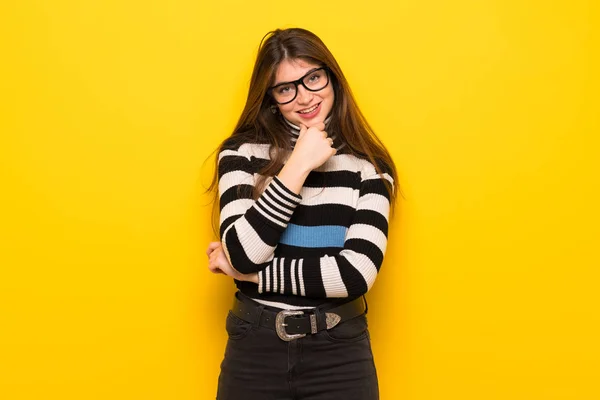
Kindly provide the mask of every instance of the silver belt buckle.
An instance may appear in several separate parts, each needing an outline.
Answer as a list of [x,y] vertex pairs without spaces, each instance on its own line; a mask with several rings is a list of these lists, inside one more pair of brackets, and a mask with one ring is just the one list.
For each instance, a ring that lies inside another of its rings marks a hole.
[[295,310],[281,310],[276,316],[275,324],[276,330],[277,335],[284,341],[289,341],[306,336],[306,334],[288,334],[285,327],[289,325],[285,323],[285,318],[289,316],[298,315],[303,315],[304,313],[303,311]]

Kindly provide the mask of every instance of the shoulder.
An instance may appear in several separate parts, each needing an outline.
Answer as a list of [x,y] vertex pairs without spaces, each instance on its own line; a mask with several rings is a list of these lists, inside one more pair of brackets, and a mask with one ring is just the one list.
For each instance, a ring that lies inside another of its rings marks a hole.
[[376,160],[377,167],[379,168],[379,172],[375,165],[370,160],[361,158],[360,157],[359,162],[361,167],[359,171],[360,172],[361,180],[384,179],[388,181],[392,184],[394,184],[393,173],[392,167],[382,160]]
[[231,141],[228,138],[222,145],[219,154],[219,161],[223,158],[228,156],[237,157],[243,157],[249,161],[253,158],[262,158],[269,159],[269,144],[247,143],[242,143]]
[[381,160],[376,160],[377,167],[369,160],[365,158],[361,158],[355,157],[358,167],[358,171],[364,179],[366,177],[378,174],[377,166],[382,174],[391,174],[392,168],[388,164]]

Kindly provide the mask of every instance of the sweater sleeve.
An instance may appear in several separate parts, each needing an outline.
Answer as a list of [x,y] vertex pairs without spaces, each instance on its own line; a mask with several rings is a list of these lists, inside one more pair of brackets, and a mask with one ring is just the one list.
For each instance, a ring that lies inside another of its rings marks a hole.
[[268,292],[317,298],[336,298],[360,296],[371,288],[378,274],[386,250],[387,242],[390,196],[384,182],[385,178],[393,185],[393,178],[385,172],[383,175],[375,174],[362,179],[356,213],[346,235],[343,248],[337,255],[305,258],[274,258],[265,269],[259,272],[259,293]]
[[218,184],[220,208],[220,234],[222,246],[226,256],[234,268],[240,272],[246,274],[265,268],[265,264],[273,259],[276,246],[296,207],[301,202],[301,197],[290,190],[275,176],[257,200],[253,199],[252,194],[255,184],[254,167],[255,160],[242,154],[237,150],[224,150],[219,153],[218,172]]

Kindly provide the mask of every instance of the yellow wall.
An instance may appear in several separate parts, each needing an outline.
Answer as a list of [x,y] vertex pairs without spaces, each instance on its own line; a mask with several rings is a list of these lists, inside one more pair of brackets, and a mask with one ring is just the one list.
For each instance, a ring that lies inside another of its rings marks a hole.
[[276,27],[303,26],[319,34],[339,60],[367,117],[395,156],[406,196],[393,223],[386,263],[369,299],[372,336],[383,399],[432,400],[600,399],[599,227],[598,104],[598,46],[593,1],[442,0],[371,2],[326,1],[307,3],[272,1],[252,2],[19,0],[0,4],[0,180],[0,399],[213,399],[225,342],[224,319],[234,289],[230,282],[207,272],[204,251],[210,238],[208,197],[202,195],[213,165],[201,163],[233,127],[243,105],[256,48],[264,33]]

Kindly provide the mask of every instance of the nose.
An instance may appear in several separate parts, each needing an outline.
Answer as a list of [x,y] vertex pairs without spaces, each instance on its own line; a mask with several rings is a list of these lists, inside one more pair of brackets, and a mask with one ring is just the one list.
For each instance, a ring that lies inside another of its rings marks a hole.
[[298,89],[297,97],[296,101],[297,100],[298,104],[303,105],[309,105],[313,97],[313,93],[309,91],[301,85],[298,85],[297,91]]

